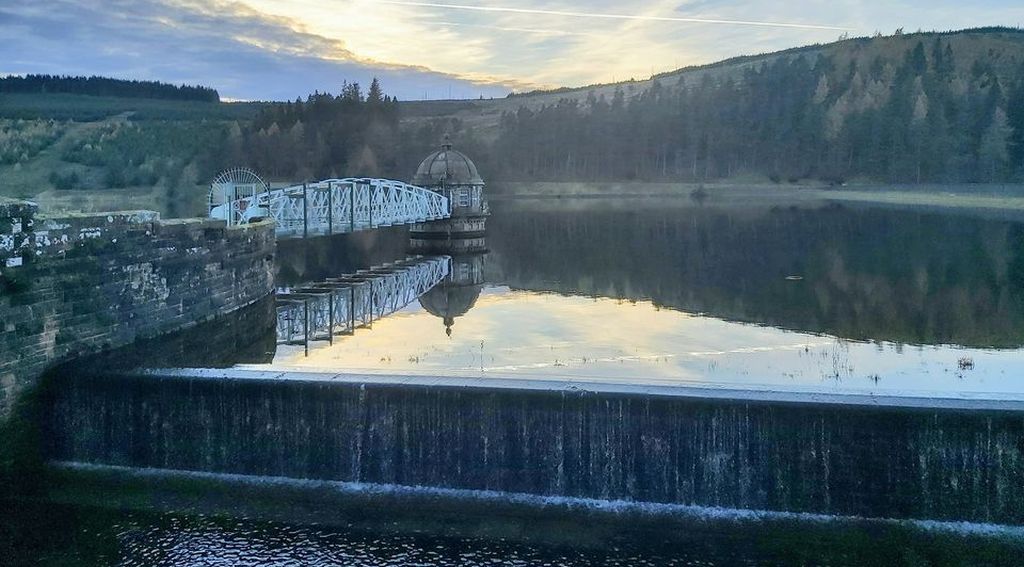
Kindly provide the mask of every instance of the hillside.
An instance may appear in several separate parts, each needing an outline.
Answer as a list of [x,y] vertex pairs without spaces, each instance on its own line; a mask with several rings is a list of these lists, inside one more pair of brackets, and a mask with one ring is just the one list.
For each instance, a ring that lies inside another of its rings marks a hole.
[[224,164],[222,144],[232,125],[249,123],[264,105],[260,103],[232,103],[136,97],[95,96],[82,94],[17,92],[0,94],[0,195],[35,199],[48,209],[94,210],[105,209],[152,208],[169,215],[188,215],[202,213],[201,201],[209,178]]
[[919,41],[926,42],[938,39],[954,51],[953,61],[957,74],[963,76],[969,73],[975,61],[986,62],[1004,85],[1019,78],[1024,60],[1024,30],[1012,28],[985,28],[981,29],[944,32],[922,32],[885,36],[850,38],[827,44],[817,44],[763,54],[740,56],[709,64],[693,66],[656,74],[650,78],[518,94],[501,99],[402,101],[404,119],[410,122],[442,118],[456,118],[468,127],[483,127],[492,136],[496,135],[502,114],[525,107],[534,110],[566,100],[574,100],[584,103],[592,95],[610,100],[620,89],[627,99],[637,98],[656,83],[664,87],[674,87],[683,84],[693,85],[705,80],[720,81],[742,81],[745,72],[782,61],[788,62],[800,57],[811,63],[822,57],[831,58],[837,68],[846,68],[853,61],[861,68],[868,68],[876,58],[895,63]]
[[[200,214],[207,184],[220,168],[252,166],[274,181],[341,176],[380,176],[405,179],[446,134],[478,163],[496,194],[513,182],[655,182],[665,185],[718,181],[769,186],[780,183],[914,185],[923,187],[954,183],[1024,182],[1024,30],[992,28],[942,33],[920,33],[845,40],[676,70],[640,81],[522,94],[491,100],[394,102],[376,80],[367,91],[339,80],[341,94],[314,93],[302,101],[283,103],[224,103],[201,99],[217,91],[114,81],[7,83],[16,93],[0,92],[0,195],[35,198],[49,207],[70,209],[151,207],[170,215]],[[112,91],[133,96],[99,96]]]
[[846,40],[663,73],[648,80],[519,95],[500,100],[412,102],[403,104],[404,123],[412,129],[444,121],[467,137],[488,167],[505,180],[666,180],[701,181],[751,175],[779,180],[811,178],[832,181],[864,179],[880,182],[986,182],[1019,179],[1024,146],[1024,30],[991,28],[944,33],[920,33]]

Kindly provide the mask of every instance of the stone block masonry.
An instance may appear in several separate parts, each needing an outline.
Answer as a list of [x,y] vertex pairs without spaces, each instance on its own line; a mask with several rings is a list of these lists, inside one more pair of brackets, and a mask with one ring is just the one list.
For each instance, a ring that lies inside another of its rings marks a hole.
[[0,201],[0,418],[7,415],[19,393],[51,366],[76,357],[187,328],[258,301],[273,291],[275,239],[272,222],[227,228],[224,222],[202,219],[162,220],[152,211],[115,212],[48,217],[37,215],[33,203]]

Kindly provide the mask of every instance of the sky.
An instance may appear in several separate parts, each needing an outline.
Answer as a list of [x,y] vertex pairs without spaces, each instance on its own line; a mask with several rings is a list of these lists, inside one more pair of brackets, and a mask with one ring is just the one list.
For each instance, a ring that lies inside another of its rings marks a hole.
[[0,75],[36,73],[109,76],[212,86],[227,100],[291,100],[315,91],[338,92],[343,81],[366,83],[378,76],[387,92],[403,100],[498,97],[514,91],[619,81],[738,55],[758,53],[878,32],[940,30],[991,25],[1024,26],[1024,3],[1019,0],[954,1],[950,0],[750,0],[236,0],[0,0]]

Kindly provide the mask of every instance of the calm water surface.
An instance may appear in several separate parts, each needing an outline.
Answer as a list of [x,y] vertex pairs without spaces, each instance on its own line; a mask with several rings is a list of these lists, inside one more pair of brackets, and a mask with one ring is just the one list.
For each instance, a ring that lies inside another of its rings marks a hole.
[[[761,389],[996,398],[1019,398],[1024,390],[1024,230],[1015,220],[913,210],[818,205],[739,207],[694,206],[685,202],[545,201],[498,203],[490,225],[487,254],[455,256],[451,278],[396,314],[327,345],[313,341],[308,357],[301,346],[281,346],[272,357],[274,366],[407,374],[452,374],[476,376],[669,383]],[[286,247],[281,280],[297,282],[323,274],[326,243],[315,243],[294,254]],[[303,265],[316,265],[319,273],[303,273]]]

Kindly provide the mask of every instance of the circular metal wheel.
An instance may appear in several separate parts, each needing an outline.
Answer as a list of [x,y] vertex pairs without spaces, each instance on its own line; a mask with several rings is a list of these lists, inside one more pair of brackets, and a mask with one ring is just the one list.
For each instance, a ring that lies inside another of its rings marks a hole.
[[211,184],[208,197],[208,210],[212,218],[223,218],[233,225],[242,221],[245,211],[245,206],[254,195],[269,191],[269,184],[262,179],[256,172],[248,168],[232,168],[223,171],[215,178]]

